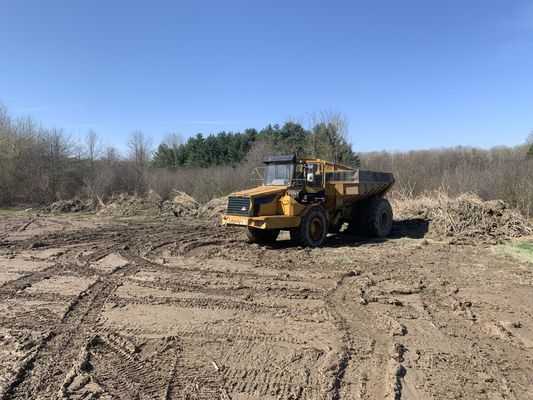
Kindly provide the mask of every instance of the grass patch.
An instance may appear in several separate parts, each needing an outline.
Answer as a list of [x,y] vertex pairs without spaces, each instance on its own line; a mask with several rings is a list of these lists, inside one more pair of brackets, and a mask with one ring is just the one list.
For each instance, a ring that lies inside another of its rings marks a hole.
[[521,261],[533,263],[533,242],[520,241],[496,246],[495,249],[506,253],[511,255]]
[[5,217],[34,217],[38,216],[45,217],[90,217],[95,215],[87,212],[70,212],[50,213],[44,212],[37,210],[32,210],[28,211],[22,210],[0,209],[0,217],[4,216]]
[[36,215],[36,212],[32,211],[16,210],[4,209],[0,209],[0,216],[6,216],[10,217],[15,216],[32,216]]
[[341,256],[337,256],[332,259],[332,263],[335,265],[342,265],[350,263],[350,261],[347,257]]

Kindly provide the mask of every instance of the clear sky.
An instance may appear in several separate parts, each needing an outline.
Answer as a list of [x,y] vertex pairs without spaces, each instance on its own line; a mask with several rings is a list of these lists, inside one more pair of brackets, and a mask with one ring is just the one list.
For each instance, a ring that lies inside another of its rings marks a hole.
[[329,110],[341,112],[349,119],[349,137],[359,151],[388,149],[404,150],[457,145],[493,146],[521,144],[533,127],[533,0],[480,0],[252,1],[206,1],[0,0],[0,99],[14,116],[30,114],[46,125],[63,127],[75,136],[92,128],[108,141],[123,148],[130,130],[139,129],[152,136],[156,145],[167,132],[178,132],[187,137],[202,131],[205,135],[223,130],[236,131],[301,117],[312,111]]

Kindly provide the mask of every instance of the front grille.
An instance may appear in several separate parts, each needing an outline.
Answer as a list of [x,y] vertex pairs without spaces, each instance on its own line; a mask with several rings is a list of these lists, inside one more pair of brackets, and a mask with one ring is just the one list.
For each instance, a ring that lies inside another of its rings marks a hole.
[[227,213],[237,215],[249,215],[250,209],[250,196],[229,196],[228,203]]

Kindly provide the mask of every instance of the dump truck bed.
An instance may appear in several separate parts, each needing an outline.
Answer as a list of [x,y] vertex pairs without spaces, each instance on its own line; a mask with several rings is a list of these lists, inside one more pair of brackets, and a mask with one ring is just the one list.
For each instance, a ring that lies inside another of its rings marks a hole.
[[326,179],[327,183],[335,188],[337,200],[337,206],[339,202],[345,207],[370,197],[375,196],[384,196],[391,188],[395,181],[393,174],[388,172],[379,172],[357,169],[359,170],[349,170],[326,172]]

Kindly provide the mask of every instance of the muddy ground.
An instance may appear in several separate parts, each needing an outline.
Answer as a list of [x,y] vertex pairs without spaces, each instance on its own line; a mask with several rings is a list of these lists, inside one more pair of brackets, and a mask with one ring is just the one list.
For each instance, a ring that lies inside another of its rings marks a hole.
[[533,264],[519,261],[487,244],[455,245],[435,239],[400,237],[384,241],[367,241],[347,235],[330,236],[325,247],[313,250],[293,247],[284,235],[275,247],[247,244],[239,229],[215,227],[195,220],[141,221],[62,217],[0,217],[0,399],[100,398],[105,399],[533,399]]

